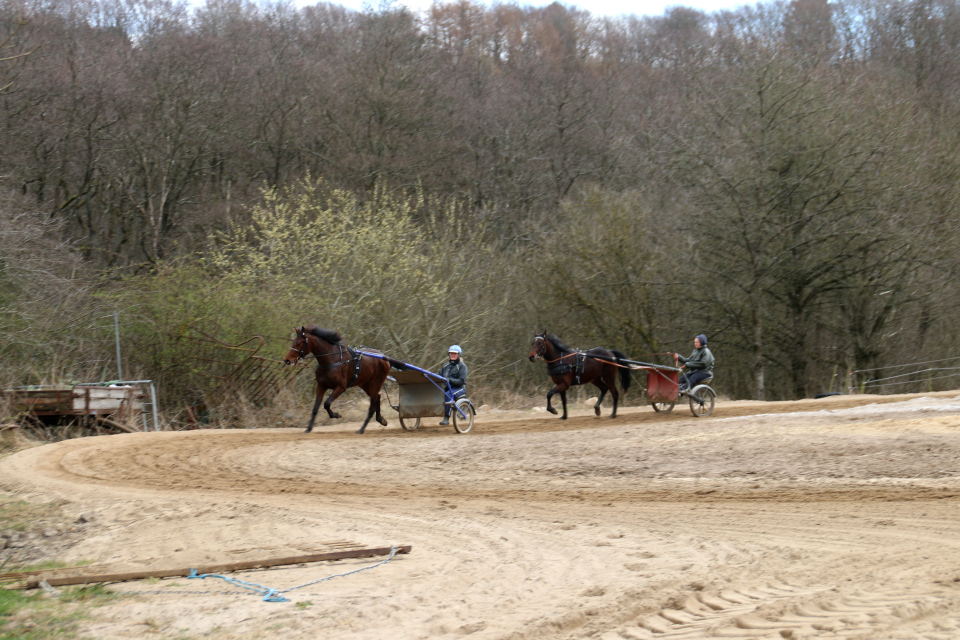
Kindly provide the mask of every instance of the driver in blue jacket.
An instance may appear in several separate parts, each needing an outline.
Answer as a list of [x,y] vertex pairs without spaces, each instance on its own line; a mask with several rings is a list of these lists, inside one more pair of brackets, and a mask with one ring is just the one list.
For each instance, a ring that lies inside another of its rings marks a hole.
[[[448,349],[449,361],[443,365],[438,374],[443,377],[448,381],[455,400],[465,395],[465,386],[468,370],[462,359],[462,350],[460,346],[453,345]],[[439,424],[443,426],[449,425],[449,419],[451,411],[451,407],[446,405],[444,413],[444,418]]]

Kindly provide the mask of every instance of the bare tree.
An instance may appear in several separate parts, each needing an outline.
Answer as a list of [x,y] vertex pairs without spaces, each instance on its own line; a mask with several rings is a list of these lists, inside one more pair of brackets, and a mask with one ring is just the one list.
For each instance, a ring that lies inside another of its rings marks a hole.
[[[878,277],[890,263],[905,259],[908,244],[886,234],[883,222],[890,214],[888,207],[904,204],[891,196],[891,180],[904,167],[889,165],[897,156],[887,153],[903,133],[902,105],[881,106],[867,118],[850,108],[850,99],[856,100],[861,112],[870,103],[868,94],[848,95],[831,85],[830,77],[812,76],[781,58],[761,56],[750,67],[750,75],[727,78],[724,91],[716,97],[716,110],[708,109],[678,142],[685,147],[682,177],[695,191],[693,201],[698,209],[689,231],[698,240],[692,265],[728,285],[721,290],[735,293],[742,306],[734,311],[742,343],[753,355],[753,394],[760,399],[766,395],[768,363],[774,363],[787,372],[793,397],[808,394],[813,334],[817,316],[831,295],[866,277]],[[721,313],[731,302],[715,300],[711,306]]]

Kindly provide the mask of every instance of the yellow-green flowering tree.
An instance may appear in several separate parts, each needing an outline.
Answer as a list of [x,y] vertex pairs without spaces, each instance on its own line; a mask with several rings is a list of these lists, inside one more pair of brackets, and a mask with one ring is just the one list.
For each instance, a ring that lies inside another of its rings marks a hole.
[[[288,310],[288,326],[313,323],[340,330],[352,344],[365,344],[423,366],[431,366],[442,358],[449,343],[458,342],[469,350],[491,326],[486,320],[499,317],[510,301],[498,282],[495,252],[483,241],[483,228],[468,224],[461,204],[430,197],[419,189],[412,195],[394,193],[380,184],[365,198],[353,192],[325,188],[321,182],[306,180],[288,188],[266,190],[262,203],[251,210],[249,223],[234,226],[216,238],[207,260],[223,277],[245,286],[251,296],[270,296],[276,305]],[[472,352],[481,361],[486,357],[477,349]]]

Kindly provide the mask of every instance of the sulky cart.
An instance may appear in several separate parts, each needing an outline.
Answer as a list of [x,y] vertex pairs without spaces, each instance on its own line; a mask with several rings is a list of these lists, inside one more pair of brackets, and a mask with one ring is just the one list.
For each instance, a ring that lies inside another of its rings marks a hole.
[[[404,430],[411,431],[419,428],[421,418],[430,417],[443,417],[445,408],[450,407],[453,427],[457,433],[467,433],[472,429],[476,412],[471,400],[463,396],[456,398],[446,379],[434,373],[403,362],[403,369],[392,372],[388,378],[396,383],[399,388],[398,404],[390,404],[398,412],[401,426]],[[396,364],[392,363],[394,367],[400,369]]]
[[630,365],[633,371],[646,371],[647,381],[647,400],[656,412],[669,413],[674,407],[681,396],[687,396],[689,403],[690,409],[695,417],[706,417],[712,414],[715,404],[716,393],[709,385],[713,378],[705,380],[691,389],[683,391],[679,391],[679,376],[685,375],[680,368],[627,360],[621,360],[622,363]]

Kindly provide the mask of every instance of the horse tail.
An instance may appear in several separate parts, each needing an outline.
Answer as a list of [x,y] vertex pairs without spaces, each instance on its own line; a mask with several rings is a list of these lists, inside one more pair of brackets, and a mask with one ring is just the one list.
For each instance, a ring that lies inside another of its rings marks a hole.
[[[625,391],[629,388],[631,381],[631,376],[630,369],[622,365],[618,370],[622,390]],[[618,365],[623,360],[627,360],[627,356],[619,350],[613,349],[611,351],[614,355]]]
[[383,356],[385,360],[387,360],[392,367],[397,369],[401,371],[407,370],[408,366],[405,362],[392,358],[388,356]]

